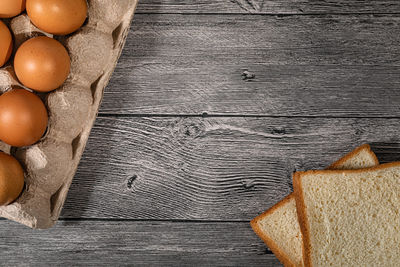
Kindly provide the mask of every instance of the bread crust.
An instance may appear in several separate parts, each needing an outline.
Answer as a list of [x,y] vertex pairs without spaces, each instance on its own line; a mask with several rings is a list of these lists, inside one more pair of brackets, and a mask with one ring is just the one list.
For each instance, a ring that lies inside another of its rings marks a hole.
[[361,173],[378,170],[393,167],[400,167],[400,161],[397,161],[393,162],[381,164],[377,166],[370,167],[359,169],[353,169],[347,170],[349,169],[342,170],[332,169],[318,170],[300,171],[296,172],[301,176],[298,178],[302,179],[304,175],[315,174],[325,174],[330,173],[335,174],[346,173],[344,174],[357,173]]
[[258,222],[275,211],[295,197],[294,196],[293,192],[279,202],[264,212],[253,219],[250,223],[251,226],[255,233],[259,236],[275,255],[281,263],[282,263],[287,267],[295,267],[296,265],[279,247],[275,242],[264,233],[263,233],[258,224]]
[[304,266],[309,267],[307,266],[312,266],[311,257],[311,248],[309,232],[309,225],[308,221],[306,217],[307,212],[304,203],[303,191],[301,183],[301,172],[296,172],[293,176],[293,180],[294,194],[296,202],[296,207],[298,219],[303,240],[302,248],[303,254],[303,260]]

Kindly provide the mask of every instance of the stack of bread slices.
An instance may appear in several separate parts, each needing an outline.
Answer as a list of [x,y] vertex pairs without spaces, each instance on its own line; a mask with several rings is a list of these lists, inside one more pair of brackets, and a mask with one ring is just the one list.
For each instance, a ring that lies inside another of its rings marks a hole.
[[389,163],[380,165],[375,154],[371,150],[369,145],[362,145],[333,164],[326,170],[314,170],[303,172],[296,172],[293,177],[294,192],[262,214],[251,221],[252,228],[285,266],[400,266],[400,162]]

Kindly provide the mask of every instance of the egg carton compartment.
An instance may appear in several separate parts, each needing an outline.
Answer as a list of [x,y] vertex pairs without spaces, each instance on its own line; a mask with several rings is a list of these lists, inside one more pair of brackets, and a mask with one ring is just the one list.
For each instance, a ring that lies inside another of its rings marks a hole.
[[[47,94],[40,94],[46,105],[49,115],[49,122],[46,134],[38,143],[28,147],[14,148],[0,141],[0,150],[11,154],[17,158],[25,170],[25,187],[18,199],[8,206],[0,207],[0,216],[19,222],[32,228],[45,229],[53,226],[57,221],[90,133],[98,112],[105,88],[116,65],[126,39],[138,0],[88,0],[88,15],[87,20],[83,27],[76,32],[66,36],[53,36],[40,30],[33,25],[26,13],[5,21],[7,25],[14,34],[14,53],[23,42],[35,36],[44,35],[56,38],[65,46],[69,53],[71,60],[71,70],[67,81],[59,88]],[[0,95],[13,87],[23,87],[16,78],[11,61],[0,70]]]

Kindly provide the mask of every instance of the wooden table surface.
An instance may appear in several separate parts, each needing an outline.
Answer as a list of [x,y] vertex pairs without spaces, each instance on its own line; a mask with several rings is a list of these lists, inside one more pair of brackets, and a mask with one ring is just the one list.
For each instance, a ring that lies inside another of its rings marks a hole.
[[292,189],[291,175],[293,171],[324,167],[362,143],[370,143],[382,162],[400,160],[400,2],[396,0],[322,0],[318,1],[304,0],[143,0],[139,5],[125,48],[105,95],[102,107],[57,226],[50,230],[36,231],[6,220],[0,220],[0,266],[65,266],[77,265],[88,266],[148,265],[169,266],[279,266],[277,259],[255,235],[248,224],[251,219],[287,195]]

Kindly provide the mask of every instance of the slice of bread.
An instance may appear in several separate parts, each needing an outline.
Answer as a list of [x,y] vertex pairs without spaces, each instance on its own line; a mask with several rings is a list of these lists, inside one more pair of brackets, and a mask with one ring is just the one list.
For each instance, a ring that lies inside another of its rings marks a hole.
[[298,172],[294,176],[294,189],[300,226],[303,234],[305,266],[400,266],[400,161],[366,169],[352,170],[333,170]]
[[[303,242],[297,215],[295,199],[292,193],[274,206],[252,220],[250,224],[255,232],[266,244],[281,262],[286,266],[303,266],[302,242]],[[369,145],[365,144],[357,148],[330,166],[331,169],[354,169],[375,166],[379,164],[375,154],[371,150]]]

